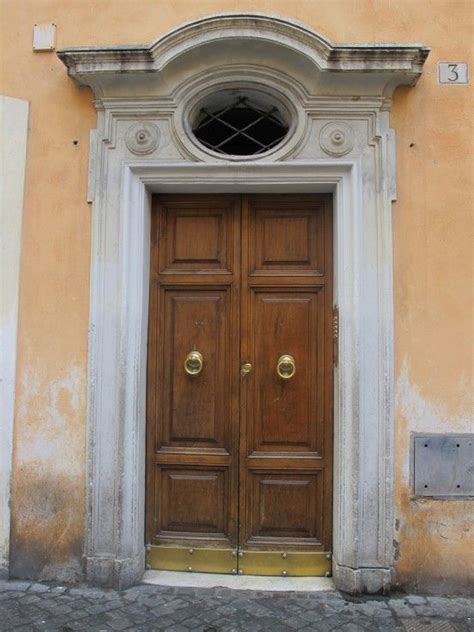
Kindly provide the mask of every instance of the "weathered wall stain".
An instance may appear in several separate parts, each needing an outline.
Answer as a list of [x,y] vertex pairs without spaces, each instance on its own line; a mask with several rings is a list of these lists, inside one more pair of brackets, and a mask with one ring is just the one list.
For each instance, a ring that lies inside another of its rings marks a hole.
[[[470,432],[472,428],[472,391],[470,387],[470,377],[466,374],[458,376],[457,410],[455,415],[449,405],[438,396],[438,398],[429,400],[423,396],[419,385],[412,383],[408,367],[408,361],[405,359],[398,377],[396,392],[396,405],[398,414],[409,423],[409,432]],[[404,481],[408,483],[409,470],[404,466],[401,471]],[[398,429],[397,434],[400,439],[402,434],[406,441],[409,437]],[[406,459],[403,463],[406,467]]]
[[14,460],[11,555],[10,573],[14,577],[50,579],[72,582],[81,579],[84,520],[83,502],[84,485],[83,424],[80,415],[83,411],[84,373],[77,367],[72,367],[66,375],[52,383],[48,383],[46,369],[39,363],[35,363],[23,376],[21,387],[22,398],[19,413],[30,420],[16,444]]
[[411,383],[409,372],[406,361],[402,367],[397,386],[397,410],[398,414],[396,466],[396,522],[398,526],[397,543],[395,554],[398,582],[407,589],[440,592],[472,592],[474,588],[474,535],[472,527],[474,523],[473,502],[468,500],[455,500],[413,499],[410,487],[410,432],[472,432],[470,393],[461,387],[462,400],[457,402],[459,414],[454,416],[443,401],[430,401],[422,397],[419,388]]
[[[83,411],[85,378],[84,371],[77,367],[70,368],[67,374],[53,382],[49,382],[45,368],[39,363],[35,363],[22,375],[22,395],[19,408],[19,416],[29,419],[28,434],[17,445],[15,453],[16,463],[21,466],[36,462],[42,462],[57,471],[72,476],[81,476],[85,465],[78,461],[78,436],[72,434],[75,424],[70,420],[77,420],[77,416]],[[81,456],[83,449],[81,445],[80,450]],[[80,435],[82,439],[84,430]]]
[[[12,553],[10,571],[12,577],[51,579],[68,582],[79,581],[82,572],[81,559],[83,543],[83,514],[79,509],[82,492],[76,477],[70,477],[54,472],[54,468],[45,467],[44,463],[38,462],[21,469],[21,478],[15,486],[15,509],[12,524]],[[43,472],[50,469],[50,473]]]

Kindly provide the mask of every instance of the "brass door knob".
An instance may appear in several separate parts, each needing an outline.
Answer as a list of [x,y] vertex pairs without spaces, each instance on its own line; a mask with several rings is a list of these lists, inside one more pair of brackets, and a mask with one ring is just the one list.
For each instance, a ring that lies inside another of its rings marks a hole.
[[277,364],[277,373],[279,377],[286,380],[291,379],[295,375],[296,369],[296,365],[293,356],[288,354],[284,354],[279,357]]
[[244,376],[248,374],[251,370],[252,368],[252,364],[248,362],[245,363],[241,365],[241,375]]
[[202,354],[197,351],[193,351],[188,354],[184,363],[185,370],[189,375],[194,376],[199,375],[203,368],[204,363]]

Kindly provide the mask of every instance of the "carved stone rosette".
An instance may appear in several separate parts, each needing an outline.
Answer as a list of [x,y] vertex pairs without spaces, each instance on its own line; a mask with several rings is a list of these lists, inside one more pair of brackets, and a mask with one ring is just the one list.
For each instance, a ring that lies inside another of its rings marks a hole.
[[322,150],[329,155],[339,157],[347,154],[353,149],[355,136],[353,128],[345,122],[339,121],[336,121],[325,124],[320,132],[319,140]]
[[131,126],[127,132],[125,138],[126,145],[129,151],[137,155],[146,155],[152,153],[157,148],[159,140],[159,130],[153,123],[141,121]]

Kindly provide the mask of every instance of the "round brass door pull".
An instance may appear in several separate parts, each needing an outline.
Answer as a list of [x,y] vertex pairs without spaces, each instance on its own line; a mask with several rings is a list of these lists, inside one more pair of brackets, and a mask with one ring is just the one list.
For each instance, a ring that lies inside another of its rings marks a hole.
[[277,365],[277,373],[279,377],[286,380],[291,378],[295,375],[296,369],[294,357],[288,354],[284,354],[279,357]]
[[197,351],[193,351],[188,354],[184,363],[185,372],[192,376],[196,376],[202,371],[204,362],[203,361],[203,357],[201,353]]

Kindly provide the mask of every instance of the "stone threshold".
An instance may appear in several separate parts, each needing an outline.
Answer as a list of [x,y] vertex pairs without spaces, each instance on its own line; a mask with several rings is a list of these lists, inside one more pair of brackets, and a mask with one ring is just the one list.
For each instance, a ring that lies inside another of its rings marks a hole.
[[238,590],[270,591],[279,592],[315,592],[336,590],[332,578],[320,577],[280,577],[231,575],[207,573],[198,573],[166,571],[149,570],[144,573],[143,583],[155,585],[178,587],[203,588],[215,588],[220,587]]

